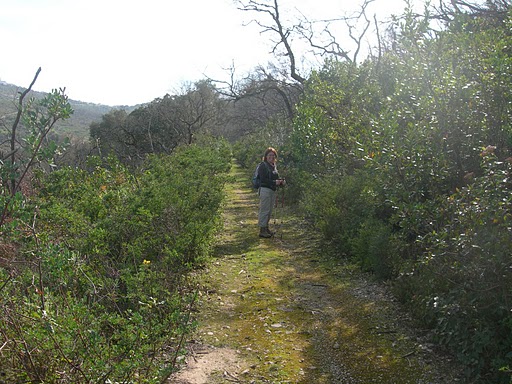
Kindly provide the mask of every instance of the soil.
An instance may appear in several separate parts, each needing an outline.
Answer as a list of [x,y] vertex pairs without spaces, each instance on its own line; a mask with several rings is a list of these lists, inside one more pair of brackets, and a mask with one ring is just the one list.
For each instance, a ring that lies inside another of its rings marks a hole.
[[258,238],[257,217],[258,199],[247,177],[239,167],[233,166],[232,181],[227,188],[227,198],[224,211],[224,228],[218,239],[213,260],[194,277],[200,288],[194,320],[197,325],[186,346],[187,353],[182,362],[181,369],[169,379],[169,383],[187,384],[244,383],[301,383],[305,384],[340,383],[418,383],[440,384],[462,382],[461,370],[450,356],[428,343],[428,334],[417,328],[384,284],[375,281],[339,257],[327,257],[322,254],[319,239],[279,198],[272,225],[277,232],[272,239]]

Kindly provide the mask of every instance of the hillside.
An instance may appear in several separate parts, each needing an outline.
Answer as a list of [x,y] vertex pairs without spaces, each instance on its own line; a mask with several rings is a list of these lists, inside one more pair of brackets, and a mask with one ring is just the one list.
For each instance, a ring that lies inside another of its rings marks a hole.
[[[103,115],[114,109],[124,109],[128,111],[134,110],[137,106],[110,106],[99,104],[89,103],[80,101],[70,100],[74,113],[70,119],[63,122],[59,122],[56,128],[55,132],[79,139],[87,138],[89,135],[89,127],[92,122],[100,121]],[[19,90],[25,88],[0,81],[0,118],[14,116],[16,112],[14,105]],[[30,94],[35,97],[44,97],[44,93],[35,91]]]

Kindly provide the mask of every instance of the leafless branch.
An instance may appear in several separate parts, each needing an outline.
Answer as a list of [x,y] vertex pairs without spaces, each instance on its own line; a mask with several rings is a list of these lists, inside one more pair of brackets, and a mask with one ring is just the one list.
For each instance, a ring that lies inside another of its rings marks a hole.
[[[371,23],[366,13],[368,6],[375,0],[365,0],[361,6],[360,10],[354,14],[337,18],[312,21],[303,15],[303,19],[297,27],[299,33],[309,44],[313,48],[313,52],[322,56],[334,56],[350,62],[356,62],[361,49],[363,40],[366,35]],[[348,30],[348,37],[357,45],[353,53],[346,46],[346,42],[340,43],[333,32],[335,24],[343,24]],[[318,33],[316,27],[323,24],[322,32]],[[326,37],[325,41],[320,41],[319,36]],[[364,24],[362,28],[359,24],[364,19]]]
[[337,42],[335,36],[331,32],[328,24],[323,31],[330,39],[330,43],[324,44],[316,43],[314,39],[316,34],[314,33],[311,25],[309,25],[309,29],[301,28],[301,33],[303,37],[307,40],[312,48],[320,52],[320,55],[323,56],[330,55],[342,58],[348,61],[352,62],[352,59],[349,55],[350,51],[343,49],[341,45]]
[[378,61],[380,64],[380,60],[382,56],[382,45],[379,27],[376,15],[374,15],[374,20],[376,31],[378,46]]
[[360,51],[363,39],[367,32],[369,28],[371,23],[366,14],[366,9],[369,4],[375,0],[366,0],[361,7],[360,13],[356,16],[358,21],[362,18],[364,19],[365,25],[363,29],[359,34],[360,35],[355,35],[355,31],[358,29],[353,25],[349,25],[349,35],[352,40],[356,43],[356,50],[353,57],[353,61],[355,62]]
[[262,33],[271,32],[277,35],[278,39],[273,41],[275,44],[271,52],[275,54],[280,46],[283,45],[285,50],[285,55],[288,59],[290,64],[290,75],[292,79],[302,84],[307,80],[299,74],[297,68],[295,56],[290,43],[290,36],[293,28],[285,28],[281,20],[278,0],[273,0],[271,4],[266,4],[262,2],[251,0],[245,2],[242,0],[237,1],[239,5],[238,9],[247,12],[251,12],[262,13],[270,17],[272,23],[268,24],[260,20],[252,20],[263,29]]
[[9,158],[10,157],[12,157],[17,152],[19,148],[14,149],[16,150],[9,152],[11,153],[5,154],[7,155],[0,154],[0,161],[3,161]]
[[[41,67],[39,67],[32,81],[27,89],[21,93],[18,100],[17,109],[17,114],[11,130],[11,164],[14,166],[16,162],[16,156],[15,158],[16,150],[16,134],[17,128],[20,122],[23,110],[23,103],[26,96],[31,90],[37,79],[41,71]],[[11,181],[11,193],[13,196],[16,192],[16,180],[14,177]]]

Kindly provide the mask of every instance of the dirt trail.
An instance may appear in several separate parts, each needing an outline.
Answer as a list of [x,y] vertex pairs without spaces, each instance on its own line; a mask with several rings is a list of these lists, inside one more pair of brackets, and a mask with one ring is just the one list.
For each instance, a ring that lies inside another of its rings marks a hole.
[[450,359],[435,353],[430,345],[423,343],[385,289],[341,262],[325,261],[318,253],[317,242],[301,223],[284,208],[278,206],[278,235],[273,239],[260,239],[257,235],[257,196],[248,186],[246,177],[236,165],[232,170],[233,182],[229,185],[224,217],[225,227],[215,252],[216,256],[209,266],[197,276],[201,288],[195,319],[198,323],[198,328],[186,346],[189,352],[182,370],[168,381],[176,384],[225,383],[377,383],[453,383],[459,381]]

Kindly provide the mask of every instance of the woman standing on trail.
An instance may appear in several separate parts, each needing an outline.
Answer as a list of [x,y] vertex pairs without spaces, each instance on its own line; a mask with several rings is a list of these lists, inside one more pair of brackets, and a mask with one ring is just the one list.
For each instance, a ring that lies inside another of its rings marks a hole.
[[277,152],[274,148],[270,147],[264,153],[263,161],[259,165],[257,169],[257,173],[260,180],[260,184],[259,193],[260,201],[258,219],[258,223],[260,230],[259,235],[260,237],[269,238],[275,234],[269,230],[269,223],[271,216],[275,199],[275,194],[278,186],[285,186],[285,179],[280,179],[276,166]]

